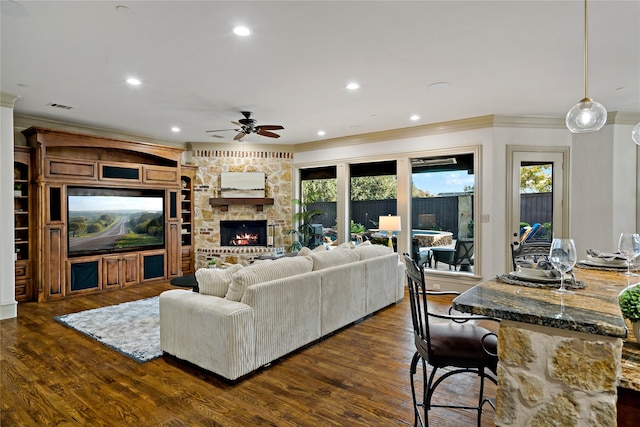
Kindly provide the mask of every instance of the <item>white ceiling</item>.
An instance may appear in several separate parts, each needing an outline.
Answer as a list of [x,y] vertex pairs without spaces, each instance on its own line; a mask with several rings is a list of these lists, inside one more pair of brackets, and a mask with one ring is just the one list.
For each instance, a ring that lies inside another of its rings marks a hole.
[[[251,1],[2,1],[1,28],[1,91],[21,96],[15,105],[15,113],[120,131],[175,142],[212,142],[231,141],[236,132],[221,132],[225,139],[212,138],[205,130],[234,128],[242,110],[253,111],[258,123],[284,125],[277,140],[256,135],[245,136],[246,142],[291,144],[492,114],[561,117],[584,96],[583,64],[584,40],[583,1]],[[603,104],[609,111],[640,112],[640,1],[590,0],[589,5],[589,96]],[[240,23],[253,29],[251,37],[238,38],[231,29]],[[452,83],[448,89],[430,90],[428,84],[445,81]],[[132,75],[143,81],[140,87],[130,87],[124,80]],[[362,87],[353,93],[344,88],[349,81],[357,81]],[[49,102],[72,106],[69,110],[51,107]],[[408,119],[413,113],[422,116],[416,123]],[[171,132],[172,125],[182,129],[178,135]],[[327,131],[324,137],[317,136],[317,130]]]

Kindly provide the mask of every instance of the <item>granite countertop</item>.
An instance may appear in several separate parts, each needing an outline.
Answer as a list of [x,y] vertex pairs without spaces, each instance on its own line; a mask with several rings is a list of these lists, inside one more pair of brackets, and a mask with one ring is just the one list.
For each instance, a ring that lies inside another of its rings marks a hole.
[[581,269],[575,268],[575,277],[586,284],[586,289],[575,290],[575,294],[561,295],[552,292],[547,288],[537,288],[507,284],[493,279],[477,285],[456,298],[453,302],[454,308],[460,311],[520,322],[601,335],[623,338],[627,337],[627,327],[620,312],[617,296],[627,285],[627,278],[617,272]]
[[494,279],[480,283],[453,300],[453,306],[456,310],[508,320],[562,329],[626,339],[623,346],[621,387],[640,391],[640,346],[632,335],[630,326],[621,315],[617,298],[619,293],[627,286],[637,282],[640,278],[628,278],[618,272],[574,268],[576,279],[585,283],[587,287],[575,291],[575,294],[561,295],[553,293],[550,289],[521,286],[504,283]]

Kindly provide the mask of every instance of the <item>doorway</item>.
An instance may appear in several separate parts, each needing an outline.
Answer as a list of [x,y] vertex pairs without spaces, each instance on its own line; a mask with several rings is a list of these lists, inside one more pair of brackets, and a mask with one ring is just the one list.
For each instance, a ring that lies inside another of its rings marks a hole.
[[511,265],[511,245],[534,242],[549,242],[555,237],[567,237],[569,212],[568,194],[569,172],[569,147],[529,147],[508,145],[507,150],[507,243],[506,247],[507,265]]

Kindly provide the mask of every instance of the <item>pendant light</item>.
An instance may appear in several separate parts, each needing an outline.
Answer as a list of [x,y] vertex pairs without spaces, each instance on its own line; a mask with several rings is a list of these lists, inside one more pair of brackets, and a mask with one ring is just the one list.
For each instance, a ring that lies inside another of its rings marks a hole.
[[584,3],[584,86],[585,96],[580,102],[570,109],[566,116],[566,125],[569,130],[574,133],[580,133],[598,131],[603,127],[607,119],[607,112],[603,105],[589,98],[587,94],[588,88],[588,15],[587,0]]
[[639,123],[633,128],[632,133],[632,138],[635,143],[639,145],[640,145],[640,123]]

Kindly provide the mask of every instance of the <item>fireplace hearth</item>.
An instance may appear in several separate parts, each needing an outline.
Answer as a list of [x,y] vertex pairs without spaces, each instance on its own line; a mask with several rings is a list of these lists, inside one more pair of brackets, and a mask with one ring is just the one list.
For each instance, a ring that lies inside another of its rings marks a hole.
[[247,246],[267,246],[267,220],[234,220],[232,221],[220,221],[220,232],[221,246],[238,246],[242,247]]

